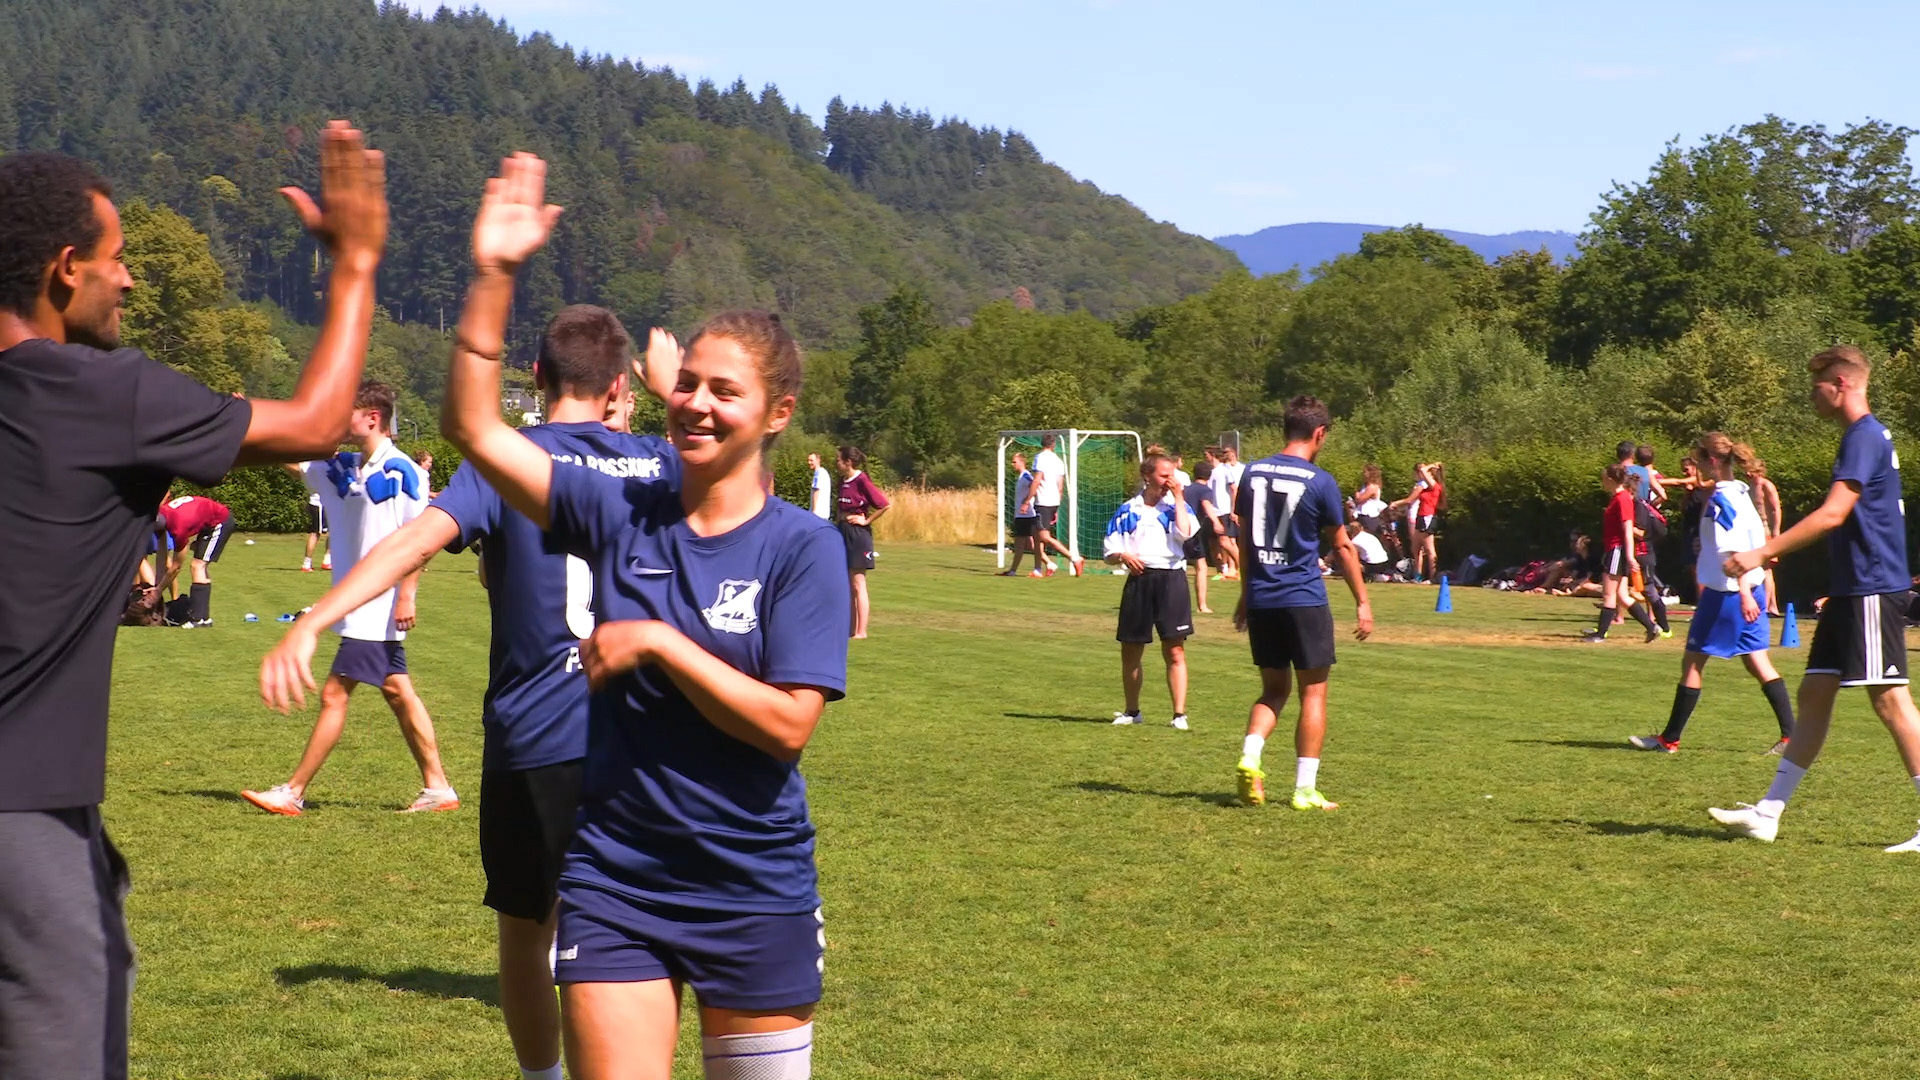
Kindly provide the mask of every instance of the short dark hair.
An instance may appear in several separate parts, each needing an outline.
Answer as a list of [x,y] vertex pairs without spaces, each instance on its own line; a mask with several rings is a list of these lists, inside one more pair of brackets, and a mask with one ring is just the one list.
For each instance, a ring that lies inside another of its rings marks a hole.
[[1639,444],[1634,451],[1635,464],[1643,466],[1651,465],[1655,459],[1655,448],[1648,444]]
[[42,290],[47,266],[68,246],[90,257],[104,232],[91,197],[95,193],[110,199],[113,193],[107,181],[82,161],[57,153],[27,152],[0,157],[0,308],[22,315],[30,313]]
[[1616,461],[1623,460],[1634,455],[1637,449],[1637,444],[1631,440],[1624,440],[1617,445],[1616,450]]
[[548,322],[537,357],[538,374],[542,388],[553,397],[597,398],[606,394],[630,363],[632,340],[615,314],[606,308],[583,304],[564,307]]
[[1311,395],[1299,395],[1289,401],[1284,414],[1283,427],[1285,437],[1292,442],[1310,439],[1316,430],[1331,427],[1330,411],[1318,398]]
[[392,387],[378,380],[365,380],[359,387],[354,404],[354,410],[375,409],[380,413],[382,429],[390,431],[392,427],[395,408],[396,396]]
[[1042,435],[1040,439],[1040,445],[1042,449],[1050,449],[1056,445],[1057,441],[1057,435],[1051,432],[1047,432]]

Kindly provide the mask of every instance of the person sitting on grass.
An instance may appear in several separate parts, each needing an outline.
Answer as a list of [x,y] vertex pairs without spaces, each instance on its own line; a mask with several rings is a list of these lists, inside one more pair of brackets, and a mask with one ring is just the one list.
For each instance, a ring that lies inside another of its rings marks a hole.
[[1701,521],[1700,548],[1695,571],[1700,591],[1682,659],[1682,675],[1665,729],[1657,734],[1630,736],[1629,743],[1640,750],[1675,753],[1700,694],[1703,670],[1709,657],[1739,658],[1758,682],[1777,720],[1780,736],[1770,751],[1777,755],[1786,749],[1794,727],[1792,703],[1785,682],[1769,661],[1768,646],[1771,639],[1764,574],[1757,569],[1735,576],[1726,574],[1721,565],[1732,555],[1764,545],[1766,532],[1745,483],[1733,477],[1751,463],[1750,451],[1716,431],[1702,435],[1691,453],[1702,481],[1696,490],[1706,492],[1709,501]]

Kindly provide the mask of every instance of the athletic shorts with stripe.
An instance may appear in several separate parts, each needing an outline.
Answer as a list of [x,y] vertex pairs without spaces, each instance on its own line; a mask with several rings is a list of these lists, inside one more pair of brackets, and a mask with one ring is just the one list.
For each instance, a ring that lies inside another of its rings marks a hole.
[[1905,619],[1910,593],[1904,592],[1862,596],[1832,597],[1821,611],[1809,652],[1806,673],[1838,676],[1841,686],[1907,685],[1909,681],[1905,633]]
[[192,544],[191,553],[193,559],[211,563],[219,560],[224,550],[232,528],[230,520],[207,527],[199,533]]

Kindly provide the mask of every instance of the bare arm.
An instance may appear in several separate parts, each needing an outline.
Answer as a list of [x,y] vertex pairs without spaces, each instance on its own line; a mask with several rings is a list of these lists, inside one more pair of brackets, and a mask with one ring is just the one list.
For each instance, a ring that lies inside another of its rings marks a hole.
[[321,628],[327,627],[404,580],[417,584],[419,570],[459,534],[459,525],[449,514],[432,507],[379,543],[355,564],[347,576],[319,599],[308,614],[290,627],[280,643],[262,660],[259,689],[265,705],[282,713],[287,712],[290,698],[295,707],[305,707],[304,690],[317,689],[311,674],[311,662]]
[[1729,556],[1722,567],[1730,576],[1741,576],[1773,559],[1811,545],[1842,524],[1853,511],[1861,493],[1858,485],[1849,481],[1835,481],[1822,504],[1792,527],[1770,539],[1763,547]]
[[375,302],[375,277],[386,239],[388,218],[383,155],[365,148],[361,135],[344,121],[331,121],[321,139],[322,208],[297,187],[281,189],[307,229],[323,243],[333,260],[326,314],[314,349],[303,368],[291,401],[252,401],[251,419],[235,465],[264,464],[330,456],[346,435],[353,404],[361,379]]
[[593,689],[600,690],[614,677],[646,664],[657,666],[669,677],[708,722],[721,731],[782,761],[796,761],[818,724],[826,702],[821,690],[804,686],[783,687],[765,683],[730,666],[666,623],[655,621],[628,621],[603,624],[581,647],[581,659]]
[[508,504],[545,530],[549,523],[548,503],[553,466],[551,456],[505,422],[499,412],[500,371],[517,268],[544,244],[561,209],[544,203],[545,162],[529,154],[517,154],[503,161],[501,176],[489,180],[472,236],[476,271],[456,333],[442,418],[442,430]]
[[1355,639],[1365,641],[1373,632],[1373,618],[1360,559],[1343,526],[1335,524],[1322,529],[1322,547],[1331,549],[1332,557],[1329,561],[1346,583],[1356,603],[1356,618]]
[[156,588],[163,593],[170,589],[181,570],[186,564],[187,549],[177,545],[171,554],[167,556],[167,568],[163,577],[159,579]]

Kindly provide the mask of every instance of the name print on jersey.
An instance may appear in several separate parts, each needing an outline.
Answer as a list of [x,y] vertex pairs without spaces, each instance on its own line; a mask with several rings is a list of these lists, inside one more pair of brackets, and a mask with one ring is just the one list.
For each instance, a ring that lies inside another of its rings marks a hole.
[[563,453],[552,453],[552,458],[557,463],[582,466],[616,478],[656,479],[662,476],[662,463],[658,457],[604,457]]
[[713,605],[702,610],[702,615],[709,626],[716,631],[740,635],[751,633],[759,625],[755,603],[763,587],[759,580],[745,581],[730,579],[721,582],[716,600]]

